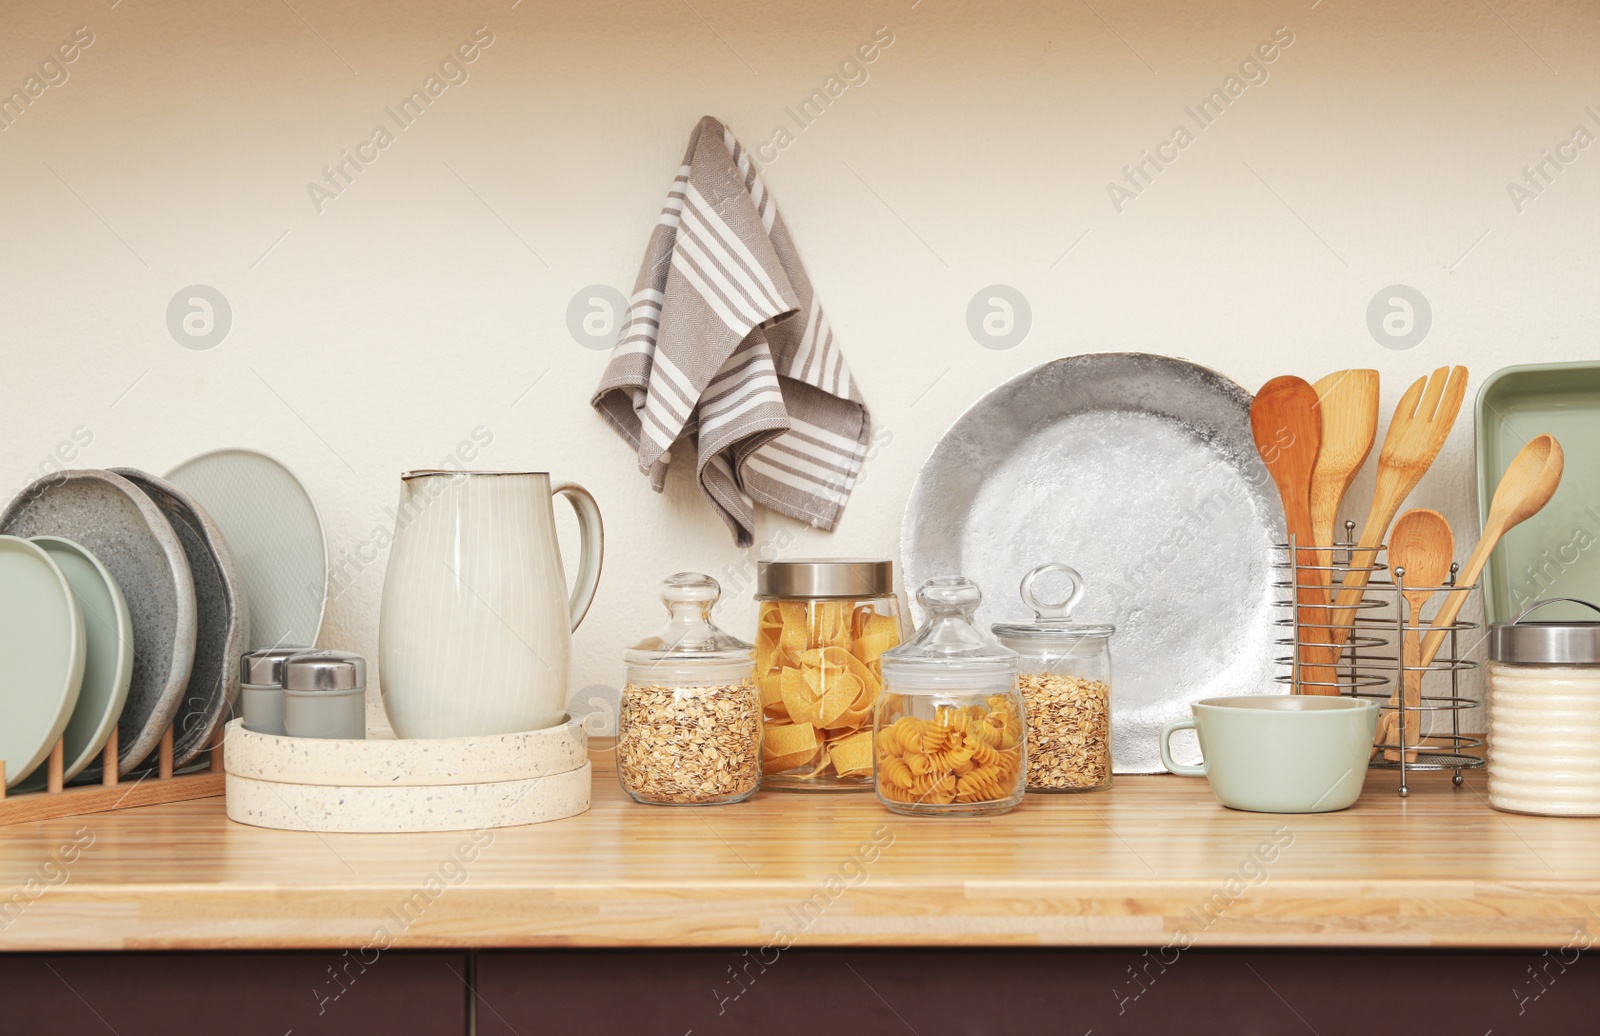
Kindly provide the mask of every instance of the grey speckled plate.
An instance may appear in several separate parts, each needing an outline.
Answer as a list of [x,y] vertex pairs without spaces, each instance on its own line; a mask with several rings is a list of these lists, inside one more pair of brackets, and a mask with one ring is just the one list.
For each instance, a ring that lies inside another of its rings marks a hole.
[[162,734],[175,717],[189,679],[196,645],[196,601],[193,581],[183,548],[169,522],[149,498],[129,481],[109,471],[77,470],[46,476],[24,489],[0,515],[0,533],[24,537],[47,535],[68,538],[92,552],[112,575],[124,595],[133,625],[134,649],[133,676],[118,728],[119,771],[126,774],[158,748]]
[[208,514],[186,493],[157,476],[132,468],[112,468],[114,472],[131,481],[156,503],[177,534],[190,566],[198,609],[194,665],[175,720],[174,765],[183,766],[209,745],[220,743],[222,727],[239,689],[239,657],[249,650],[250,624],[248,599],[226,540]]
[[[1110,353],[1057,359],[1016,377],[987,394],[958,419],[932,451],[913,488],[902,531],[903,571],[909,593],[928,577],[959,572],[977,581],[986,595],[977,617],[984,623],[1030,618],[1018,596],[1019,581],[1033,566],[1052,561],[1070,564],[1084,576],[1086,592],[1074,618],[1112,623],[1113,761],[1117,773],[1162,772],[1157,735],[1165,723],[1190,716],[1189,704],[1202,697],[1283,692],[1274,682],[1272,542],[1284,536],[1282,506],[1253,445],[1249,424],[1250,393],[1214,371],[1179,359],[1140,353]],[[1174,741],[1174,754],[1184,762],[1199,762],[1194,741]]]

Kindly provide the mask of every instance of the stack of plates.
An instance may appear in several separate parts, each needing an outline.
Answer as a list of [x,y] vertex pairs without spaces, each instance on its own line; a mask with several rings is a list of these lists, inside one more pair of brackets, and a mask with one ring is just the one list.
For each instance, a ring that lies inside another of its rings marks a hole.
[[[0,752],[8,786],[32,791],[47,784],[43,766],[56,742],[64,738],[63,778],[101,779],[98,759],[113,729],[118,732],[117,772],[126,775],[150,765],[167,729],[174,730],[173,765],[183,767],[216,743],[238,691],[238,658],[252,646],[252,610],[258,599],[268,601],[265,613],[299,639],[283,643],[314,644],[326,596],[326,560],[320,523],[303,489],[282,466],[256,453],[227,451],[198,458],[175,471],[171,482],[135,469],[77,470],[48,475],[25,488],[0,514],[0,659]],[[266,550],[261,549],[261,514],[276,519]],[[290,567],[293,584],[283,580],[266,556]],[[229,477],[248,480],[254,492],[230,489]]]
[[224,754],[227,814],[235,822],[270,828],[323,832],[397,832],[471,830],[538,823],[576,815],[589,808],[590,778],[586,736],[581,721],[572,721],[544,730],[492,736],[443,739],[370,739],[362,741],[281,737],[246,730],[238,720],[228,724]]

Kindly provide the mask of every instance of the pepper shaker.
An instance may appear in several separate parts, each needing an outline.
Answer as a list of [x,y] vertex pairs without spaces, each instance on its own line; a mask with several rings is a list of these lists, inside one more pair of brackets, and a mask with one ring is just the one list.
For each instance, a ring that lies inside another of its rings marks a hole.
[[289,737],[364,740],[366,735],[365,708],[366,662],[360,655],[337,652],[301,653],[287,660],[283,667],[284,726]]

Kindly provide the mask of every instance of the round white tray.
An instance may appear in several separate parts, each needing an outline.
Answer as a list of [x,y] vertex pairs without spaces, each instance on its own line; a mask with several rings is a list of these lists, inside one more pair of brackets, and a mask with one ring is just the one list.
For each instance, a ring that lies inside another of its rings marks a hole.
[[498,782],[428,786],[318,786],[257,780],[229,772],[226,777],[226,808],[229,819],[252,826],[299,831],[365,833],[471,830],[532,824],[570,817],[589,809],[591,766],[586,760],[578,769],[539,778]]
[[283,737],[246,730],[239,719],[227,724],[224,752],[224,767],[228,775],[291,785],[379,787],[462,785],[528,780],[576,770],[587,760],[587,738],[581,721],[574,720],[543,730],[491,736],[444,739],[394,739],[342,740]]

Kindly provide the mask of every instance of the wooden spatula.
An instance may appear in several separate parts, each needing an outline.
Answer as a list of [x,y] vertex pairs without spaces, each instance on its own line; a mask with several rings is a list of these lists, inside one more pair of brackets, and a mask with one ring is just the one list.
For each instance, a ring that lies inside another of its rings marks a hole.
[[1468,373],[1466,367],[1438,368],[1427,379],[1419,379],[1405,392],[1392,420],[1380,453],[1372,503],[1332,613],[1332,643],[1336,649],[1344,644],[1371,573],[1358,570],[1370,567],[1396,513],[1438,454],[1456,419],[1466,390]]
[[[1255,396],[1251,410],[1251,426],[1256,445],[1282,499],[1289,533],[1298,543],[1315,544],[1310,511],[1310,486],[1321,439],[1321,424],[1317,411],[1317,396],[1314,388],[1300,377],[1284,376],[1269,380]],[[1317,562],[1314,550],[1297,550],[1295,560],[1296,626],[1302,647],[1295,660],[1294,687],[1307,693],[1337,694],[1332,668],[1304,666],[1314,656],[1326,653],[1319,645],[1327,643],[1326,574],[1315,570],[1300,571],[1302,565],[1314,566]]]
[[[1335,543],[1338,510],[1349,486],[1362,467],[1375,441],[1379,407],[1379,374],[1377,370],[1357,369],[1334,372],[1315,383],[1321,427],[1321,440],[1310,488],[1310,510],[1314,541],[1318,546]],[[1332,564],[1332,551],[1318,551],[1319,565],[1326,567]]]
[[[1402,641],[1403,667],[1421,666],[1422,611],[1434,588],[1445,584],[1454,556],[1454,537],[1448,522],[1438,511],[1412,508],[1399,517],[1391,534],[1388,554],[1391,570],[1402,568],[1408,627]],[[1420,712],[1413,710],[1420,704],[1421,670],[1404,668],[1388,703],[1393,707],[1402,703],[1414,711],[1389,711],[1382,715],[1375,740],[1377,744],[1395,743],[1400,726],[1396,717],[1404,715],[1405,745],[1415,746],[1420,732]],[[1398,750],[1387,749],[1384,756],[1392,761],[1400,756]],[[1415,761],[1415,750],[1407,750],[1408,761]]]

